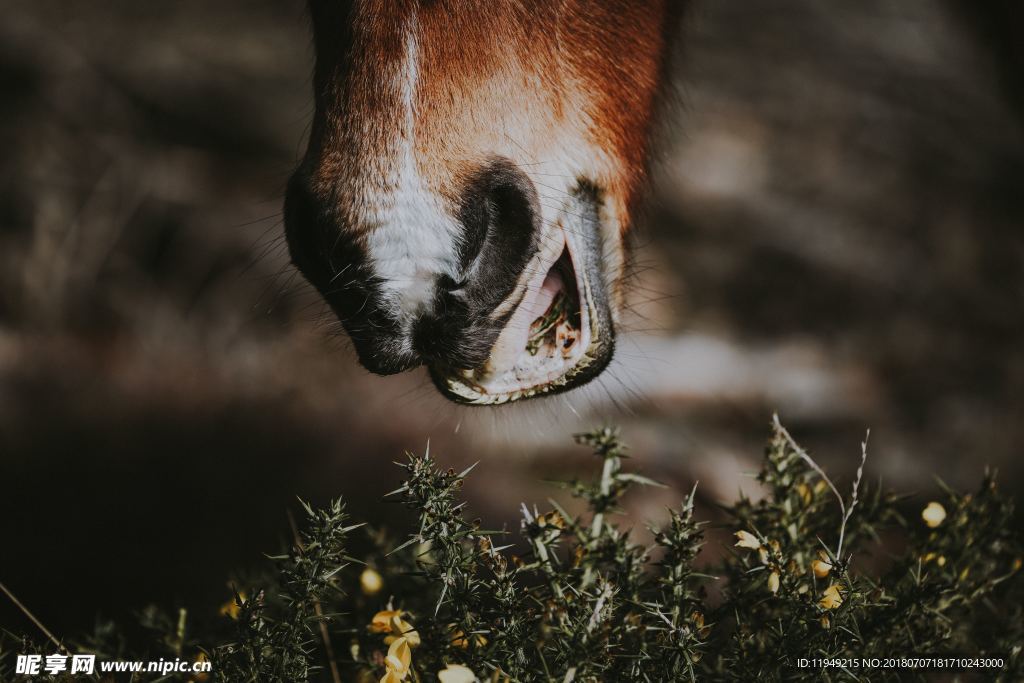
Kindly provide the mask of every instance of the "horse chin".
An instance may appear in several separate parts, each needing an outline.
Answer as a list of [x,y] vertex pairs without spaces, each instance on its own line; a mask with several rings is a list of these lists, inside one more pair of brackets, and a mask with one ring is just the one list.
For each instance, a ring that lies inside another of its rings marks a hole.
[[486,361],[477,368],[461,369],[432,365],[431,376],[443,394],[455,402],[476,405],[493,405],[562,392],[584,384],[598,375],[610,361],[614,345],[614,334],[602,254],[602,234],[596,203],[590,196],[576,195],[542,237],[540,250],[528,266],[513,293],[491,316],[504,325]]

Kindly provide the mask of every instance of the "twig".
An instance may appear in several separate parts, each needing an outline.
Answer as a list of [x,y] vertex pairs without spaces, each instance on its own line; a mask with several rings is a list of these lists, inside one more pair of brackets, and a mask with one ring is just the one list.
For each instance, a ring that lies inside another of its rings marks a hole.
[[866,433],[865,438],[861,445],[862,447],[861,461],[857,471],[852,490],[851,505],[844,515],[837,552],[837,559],[842,549],[846,524],[858,502],[859,487],[862,480],[863,471],[867,456],[867,447],[870,434],[870,428]]
[[1,581],[0,584],[0,589],[25,616],[38,628],[45,634],[45,636],[57,646],[59,650],[67,654],[69,652],[56,637],[41,622]]
[[[319,599],[314,597],[313,602],[314,610],[318,618],[319,629],[327,655],[333,683],[341,683],[341,678],[335,655],[326,622],[323,618],[323,611]],[[289,523],[297,549],[300,553],[304,553],[304,546],[294,517],[290,510],[286,511]]]
[[601,618],[601,613],[607,601],[612,599],[614,592],[611,584],[605,584],[602,588],[592,614],[589,620],[586,631],[589,635],[600,622]]
[[[606,499],[610,495],[613,482],[614,456],[605,455],[600,483],[600,495]],[[604,516],[603,512],[597,512],[592,521],[591,532],[591,540],[598,538],[601,534],[603,529],[603,520]]]
[[179,611],[175,643],[175,653],[177,657],[181,657],[186,634],[187,620],[187,610],[184,608],[180,608]]
[[795,440],[781,423],[777,413],[773,415],[774,426],[784,437],[790,446],[802,459],[818,473],[831,489],[838,501],[844,516],[846,511],[845,504],[843,498],[831,480],[823,470]]
[[867,456],[867,446],[870,433],[869,429],[862,445],[862,456],[853,487],[851,504],[848,510],[842,496],[835,485],[824,471],[796,441],[782,424],[777,413],[773,417],[773,422],[776,429],[786,440],[792,449],[823,479],[833,492],[840,505],[842,516],[842,520],[837,548],[835,555],[836,559],[841,559],[842,550],[845,537],[845,529],[848,521],[858,501],[858,491],[862,479],[864,466]]

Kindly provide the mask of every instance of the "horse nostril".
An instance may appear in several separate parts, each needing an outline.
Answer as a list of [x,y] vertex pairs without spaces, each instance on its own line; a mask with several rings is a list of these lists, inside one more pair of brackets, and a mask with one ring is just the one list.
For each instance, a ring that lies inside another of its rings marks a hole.
[[464,228],[464,239],[460,256],[462,272],[456,288],[463,289],[471,305],[490,311],[509,295],[523,270],[537,252],[540,238],[540,217],[537,193],[530,179],[508,159],[496,158],[480,169],[464,187],[460,219]]
[[508,159],[496,158],[480,169],[469,181],[463,191],[461,219],[465,231],[461,256],[464,273],[471,276],[475,270],[496,266],[514,270],[523,267],[536,249],[539,224],[538,200],[535,188],[527,176]]
[[494,310],[511,295],[525,268],[537,252],[540,239],[540,220],[536,190],[527,176],[507,159],[498,158],[489,162],[470,178],[463,190],[460,218],[464,229],[458,275],[444,274],[437,278],[435,299],[430,311],[419,319],[413,329],[413,346],[428,362],[471,370],[485,362],[502,328],[502,322],[493,319]]

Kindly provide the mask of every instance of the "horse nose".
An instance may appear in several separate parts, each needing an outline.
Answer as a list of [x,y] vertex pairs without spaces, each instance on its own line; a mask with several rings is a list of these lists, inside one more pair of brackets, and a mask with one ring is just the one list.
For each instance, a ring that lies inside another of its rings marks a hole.
[[461,368],[475,368],[485,361],[505,321],[493,317],[494,310],[512,294],[524,270],[540,247],[541,220],[536,189],[524,172],[508,159],[495,157],[474,173],[463,188],[459,216],[463,231],[459,257],[459,272],[457,277],[446,275],[439,278],[434,306],[420,318],[413,331],[413,346],[426,360]]
[[[536,252],[539,240],[540,214],[536,189],[528,177],[510,160],[497,157],[481,168],[469,181],[463,189],[460,219],[464,227],[464,244],[461,256],[465,281],[480,280],[487,282],[493,279],[493,275],[517,278],[523,268]],[[491,289],[491,285],[486,283],[485,288]]]
[[285,201],[285,233],[292,262],[317,290],[335,313],[349,336],[361,363],[367,370],[382,375],[399,373],[417,366],[421,363],[405,338],[403,325],[393,317],[368,265],[369,261],[363,244],[345,229],[329,199],[313,191],[308,173],[301,168],[290,178]]

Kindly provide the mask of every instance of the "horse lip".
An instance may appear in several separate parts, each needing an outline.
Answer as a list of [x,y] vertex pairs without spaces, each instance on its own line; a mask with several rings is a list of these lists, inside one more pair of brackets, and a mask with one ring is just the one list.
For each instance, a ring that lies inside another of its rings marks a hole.
[[[508,386],[503,390],[489,391],[485,383],[479,381],[479,370],[460,371],[434,366],[430,368],[431,376],[443,395],[455,402],[473,405],[494,405],[566,391],[583,384],[599,374],[610,361],[614,345],[614,336],[602,258],[602,235],[596,199],[587,193],[577,193],[566,205],[557,222],[548,229],[558,236],[558,248],[553,258],[545,250],[535,263],[543,264],[541,276],[554,264],[564,244],[569,253],[575,276],[581,316],[581,351],[570,366],[550,377],[532,378],[534,384],[517,388]],[[526,288],[512,295],[495,312],[495,316],[504,316],[507,322],[525,304]],[[537,271],[532,265],[528,270]]]

